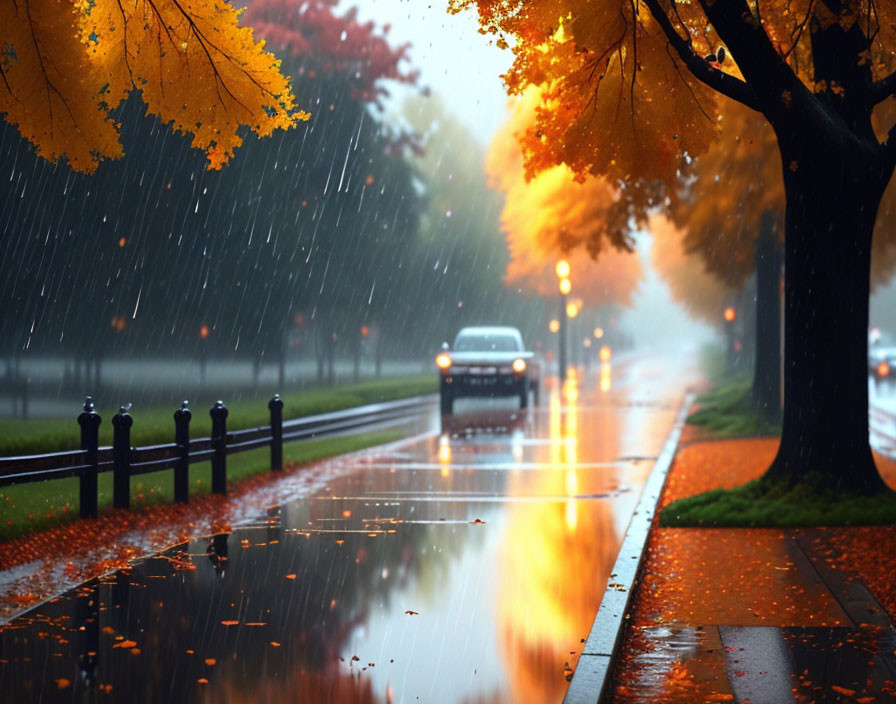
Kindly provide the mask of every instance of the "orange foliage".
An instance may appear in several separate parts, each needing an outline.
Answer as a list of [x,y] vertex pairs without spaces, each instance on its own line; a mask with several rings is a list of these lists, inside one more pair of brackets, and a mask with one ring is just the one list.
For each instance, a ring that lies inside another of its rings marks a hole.
[[[782,243],[785,199],[781,162],[776,136],[764,116],[730,100],[720,102],[719,124],[721,128],[718,139],[709,150],[684,169],[682,180],[686,183],[669,203],[670,216],[683,231],[682,245],[686,254],[699,254],[706,270],[719,278],[731,289],[740,289],[754,268],[755,243],[763,213],[770,210],[776,216],[775,228]],[[896,187],[892,180],[882,201],[874,236],[872,266],[872,283],[884,283],[896,267]],[[877,108],[877,123],[892,121],[894,108],[888,103]]]
[[279,61],[252,38],[252,29],[238,26],[239,12],[223,0],[140,0],[122,4],[111,0],[68,0],[64,2],[0,2],[0,19],[5,47],[0,58],[0,113],[35,145],[38,154],[53,162],[63,157],[76,171],[93,172],[102,158],[118,158],[123,154],[112,112],[133,90],[139,90],[149,111],[176,130],[193,135],[193,146],[206,152],[210,168],[221,168],[241,142],[236,130],[244,124],[264,137],[277,128],[287,128],[308,114],[295,111],[288,80],[279,72]]
[[708,271],[708,266],[702,253],[689,253],[686,248],[686,236],[688,231],[679,229],[667,218],[658,216],[651,219],[648,230],[653,234],[651,249],[651,264],[669,288],[672,299],[686,308],[691,314],[712,324],[720,324],[723,319],[723,312],[736,289],[726,285],[718,277]]
[[516,137],[524,131],[531,114],[530,107],[538,101],[538,92],[530,90],[515,105],[510,120],[492,141],[486,161],[486,169],[492,186],[505,192],[506,200],[501,219],[510,254],[505,280],[508,286],[518,286],[549,297],[558,293],[558,280],[554,269],[557,258],[566,258],[571,266],[572,294],[590,304],[629,303],[641,277],[641,267],[637,257],[627,251],[634,246],[628,234],[633,208],[630,198],[624,197],[604,180],[596,178],[577,179],[571,169],[562,165],[549,168],[527,180]]

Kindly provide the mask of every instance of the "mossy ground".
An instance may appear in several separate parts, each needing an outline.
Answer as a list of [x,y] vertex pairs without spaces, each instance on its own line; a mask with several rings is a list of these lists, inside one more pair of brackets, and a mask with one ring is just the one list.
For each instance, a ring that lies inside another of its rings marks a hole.
[[766,437],[780,435],[780,424],[769,419],[755,407],[751,395],[751,383],[746,380],[734,380],[727,382],[710,392],[702,395],[697,400],[697,410],[688,417],[687,423],[704,429],[714,437],[722,438],[743,437]]
[[782,527],[885,525],[896,524],[896,492],[887,492],[870,496],[818,492],[809,490],[806,485],[783,485],[761,478],[729,490],[717,489],[674,501],[663,509],[658,524],[663,527]]

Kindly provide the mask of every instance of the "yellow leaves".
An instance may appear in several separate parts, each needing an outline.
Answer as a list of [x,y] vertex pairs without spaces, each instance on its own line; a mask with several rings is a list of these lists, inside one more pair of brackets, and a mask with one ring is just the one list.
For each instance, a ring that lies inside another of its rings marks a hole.
[[38,154],[51,161],[66,157],[69,165],[76,170],[90,172],[95,170],[100,155],[117,159],[122,153],[116,125],[95,97],[103,83],[98,83],[94,68],[75,29],[79,14],[72,5],[65,3],[33,2],[1,2],[0,7],[0,25],[3,29],[3,50],[0,60],[2,79],[0,83],[0,113],[36,146]]
[[[531,122],[541,100],[539,91],[530,87],[516,104],[509,121],[493,140],[489,148],[486,165],[491,185],[505,192],[506,198],[501,220],[510,255],[505,278],[507,284],[551,296],[557,294],[557,278],[554,272],[554,263],[558,257],[565,256],[571,261],[574,295],[591,303],[628,302],[642,274],[637,257],[615,251],[625,247],[629,220],[628,199],[623,200],[605,179],[577,174],[567,166],[547,164],[527,181],[518,139],[522,136],[525,149],[531,149],[529,142],[540,138]],[[589,255],[600,259],[595,263]]]
[[193,135],[192,146],[206,151],[210,168],[221,168],[241,142],[236,130],[244,124],[262,136],[309,118],[306,112],[295,112],[288,79],[279,72],[279,61],[252,38],[252,29],[238,26],[238,12],[223,0],[137,0],[133,2],[70,0],[66,2],[0,3],[0,26],[4,26],[5,49],[0,57],[3,80],[0,84],[0,110],[36,147],[40,155],[53,161],[65,156],[72,169],[92,173],[101,159],[121,157],[117,126],[108,114],[133,90],[139,90],[150,111],[178,131]]

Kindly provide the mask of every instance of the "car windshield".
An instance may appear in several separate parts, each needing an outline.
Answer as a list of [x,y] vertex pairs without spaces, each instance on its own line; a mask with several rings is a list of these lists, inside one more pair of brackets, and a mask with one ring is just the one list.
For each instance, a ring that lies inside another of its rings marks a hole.
[[455,342],[454,351],[491,351],[508,352],[521,351],[516,336],[504,333],[495,333],[485,334],[477,333],[475,334],[463,334],[458,336]]

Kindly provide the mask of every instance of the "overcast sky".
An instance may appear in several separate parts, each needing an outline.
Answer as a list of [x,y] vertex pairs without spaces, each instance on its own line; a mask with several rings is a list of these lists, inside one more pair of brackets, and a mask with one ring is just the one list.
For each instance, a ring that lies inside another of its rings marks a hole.
[[[507,70],[512,59],[510,52],[500,50],[492,44],[489,38],[479,33],[475,14],[469,11],[457,16],[447,14],[447,0],[355,0],[344,6],[358,5],[360,20],[373,19],[378,25],[391,24],[389,36],[393,45],[410,42],[413,67],[421,71],[420,84],[439,94],[446,106],[485,144],[504,120],[507,98],[499,76]],[[400,103],[405,94],[399,88],[393,91],[394,103]]]

